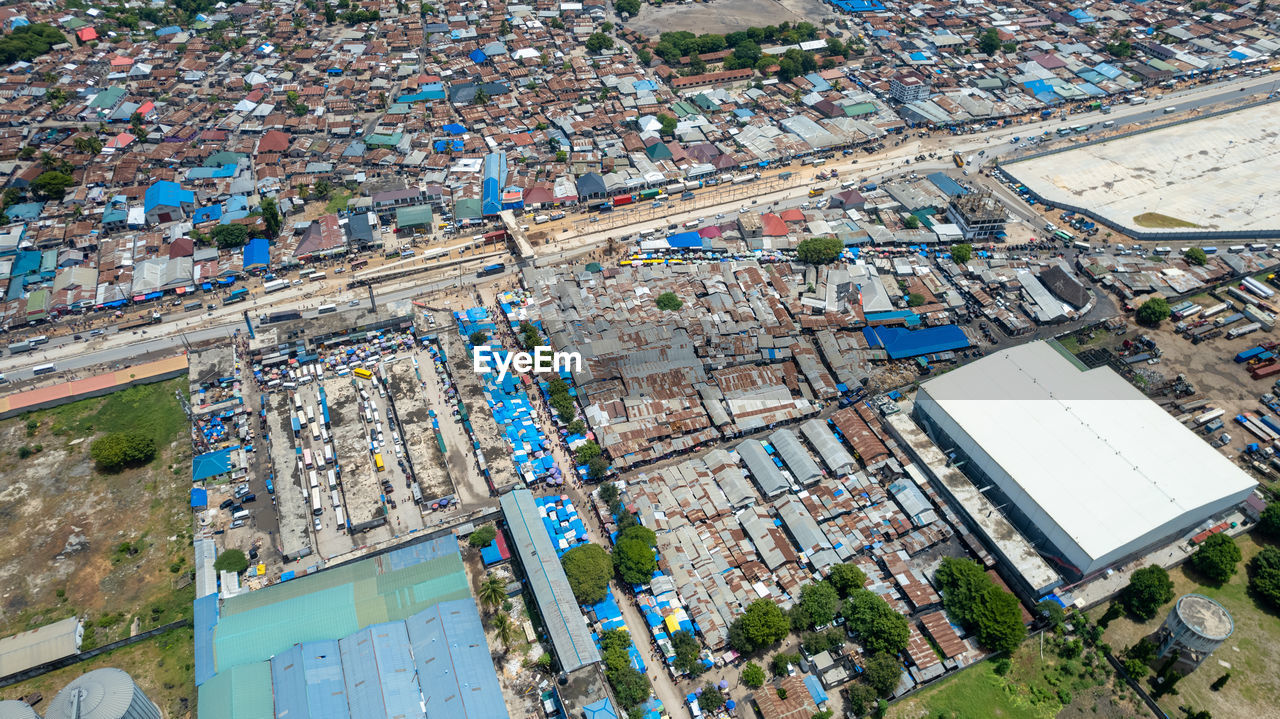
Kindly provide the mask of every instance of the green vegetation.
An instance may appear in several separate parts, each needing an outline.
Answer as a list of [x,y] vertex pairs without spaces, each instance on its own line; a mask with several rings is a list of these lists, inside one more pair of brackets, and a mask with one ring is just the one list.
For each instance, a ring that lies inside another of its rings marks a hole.
[[527,350],[532,350],[541,344],[541,336],[536,326],[527,321],[522,321],[518,327],[523,347]]
[[1140,226],[1152,228],[1168,229],[1181,228],[1195,228],[1200,226],[1193,223],[1159,213],[1153,212],[1148,212],[1133,216],[1134,223]]
[[683,303],[675,293],[668,291],[658,295],[655,301],[656,306],[660,309],[666,311],[674,311],[682,308]]
[[[569,392],[568,384],[558,377],[551,380],[548,384],[549,403],[556,410],[561,421],[567,424],[573,422],[576,417],[576,404]],[[590,449],[580,452],[580,456],[584,457],[583,462],[589,462],[591,458],[600,456],[599,448],[597,444],[595,452]],[[532,339],[526,335],[525,340]],[[588,444],[595,444],[593,441]]]
[[90,446],[90,454],[100,471],[114,473],[126,468],[144,465],[154,459],[157,453],[155,439],[142,432],[126,431],[108,434],[95,440]]
[[806,633],[801,638],[801,645],[805,651],[812,655],[824,651],[837,649],[845,645],[845,637],[844,630],[839,627],[831,627],[824,631]]
[[347,209],[352,193],[344,188],[339,188],[329,197],[325,207],[326,213],[334,214]]
[[266,232],[268,239],[273,239],[277,237],[282,229],[283,221],[280,215],[275,198],[271,197],[263,198],[259,206],[259,210],[264,222]]
[[235,224],[223,224],[214,228],[211,233],[215,243],[220,249],[228,249],[243,246],[248,240],[248,230],[245,225]]
[[614,4],[615,8],[618,13],[625,13],[634,18],[638,13],[640,9],[640,4],[639,0],[617,0]]
[[634,585],[644,585],[649,583],[657,566],[654,548],[656,541],[654,532],[636,523],[618,534],[613,553],[613,562],[616,572],[624,582]]
[[65,36],[53,26],[45,23],[36,23],[17,27],[0,39],[0,64],[8,65],[17,61],[30,61],[46,53],[55,45],[66,42]]
[[761,687],[765,680],[764,670],[755,662],[748,662],[744,667],[741,676],[742,683],[748,687],[754,689]]
[[1131,575],[1129,584],[1123,589],[1118,598],[1121,605],[1131,616],[1141,621],[1145,621],[1155,616],[1160,607],[1173,599],[1173,584],[1166,570],[1158,565],[1153,565],[1134,571]]
[[1001,43],[998,32],[995,28],[987,28],[978,38],[978,50],[982,53],[990,55],[994,53],[1001,48]]
[[958,244],[951,247],[950,253],[953,261],[959,264],[966,264],[972,257],[972,245],[968,244]]
[[611,37],[601,32],[597,32],[589,36],[585,42],[586,49],[594,54],[598,54],[604,50],[611,49],[614,47],[614,42]]
[[702,694],[698,698],[698,706],[704,712],[709,713],[713,713],[719,710],[725,703],[725,697],[713,684],[707,683],[703,688]]
[[774,602],[768,599],[758,599],[748,606],[747,610],[730,625],[728,633],[728,644],[741,653],[748,654],[772,646],[786,637],[790,629],[788,618]]
[[865,573],[855,565],[850,563],[844,563],[833,566],[829,572],[827,580],[842,599],[849,597],[852,592],[865,586],[866,578]]
[[479,548],[487,546],[494,541],[497,535],[497,529],[491,524],[485,524],[474,531],[468,538],[468,542],[471,547]]
[[834,589],[825,582],[816,582],[801,587],[799,601],[791,611],[790,622],[795,629],[811,629],[828,625],[834,620],[840,605],[839,597]]
[[68,173],[55,170],[49,170],[38,175],[31,183],[32,190],[41,198],[59,200],[65,196],[66,190],[76,184],[75,179]]
[[881,696],[887,696],[892,693],[898,683],[903,669],[894,655],[882,652],[871,655],[866,661],[865,670],[865,679],[869,686]]
[[575,458],[579,464],[585,464],[593,459],[601,456],[601,449],[595,441],[589,440],[578,446],[575,453]]
[[220,572],[227,571],[237,574],[243,573],[249,567],[249,561],[244,552],[238,549],[230,548],[222,551],[218,556],[214,564],[214,569]]
[[855,633],[862,644],[868,651],[895,654],[905,649],[910,638],[910,628],[906,618],[887,604],[881,596],[864,588],[859,588],[852,592],[844,607],[844,614],[849,629]]
[[815,265],[821,265],[830,263],[836,260],[844,250],[844,246],[838,239],[831,237],[811,237],[799,243],[796,250],[797,257],[800,261]]
[[487,334],[479,329],[470,334],[468,338],[469,342],[472,346],[480,346],[485,344],[489,338]]
[[1022,622],[1018,600],[993,581],[978,564],[969,559],[945,558],[937,571],[935,584],[941,592],[946,611],[966,628],[975,633],[982,645],[994,651],[1011,651],[1020,644],[1027,632]]
[[670,636],[675,657],[672,664],[677,670],[688,674],[693,677],[699,676],[705,668],[700,659],[701,647],[697,639],[687,632],[683,631],[677,631]]
[[1280,502],[1271,502],[1266,507],[1261,514],[1257,529],[1262,535],[1274,540],[1280,540]]
[[600,641],[605,668],[605,675],[623,709],[629,714],[648,699],[651,693],[649,681],[646,675],[631,667],[627,649],[632,644],[629,634],[622,630],[610,630],[601,634]]
[[1153,297],[1142,304],[1138,309],[1136,313],[1136,319],[1138,323],[1146,326],[1153,327],[1158,325],[1170,316],[1171,311],[1167,301],[1162,297]]
[[924,305],[927,299],[922,295],[918,293],[908,293],[907,300],[908,307],[918,307]]
[[1242,558],[1242,553],[1232,538],[1223,533],[1219,533],[1210,536],[1201,544],[1188,562],[1191,568],[1214,585],[1221,586],[1236,573],[1237,567]]
[[1274,610],[1280,610],[1280,549],[1269,546],[1262,549],[1249,563],[1247,568],[1249,580],[1248,587],[1251,593]]
[[579,603],[583,605],[593,605],[603,600],[607,593],[609,579],[613,573],[613,566],[609,553],[599,545],[587,543],[567,550],[561,559],[562,564],[572,590]]
[[1207,263],[1207,255],[1204,250],[1198,247],[1189,247],[1183,254],[1184,259],[1192,265],[1203,266]]

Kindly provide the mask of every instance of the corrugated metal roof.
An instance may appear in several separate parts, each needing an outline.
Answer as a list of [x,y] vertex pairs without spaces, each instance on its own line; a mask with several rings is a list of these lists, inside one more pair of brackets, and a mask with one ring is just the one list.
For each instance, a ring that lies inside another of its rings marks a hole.
[[817,481],[822,478],[822,472],[812,458],[807,450],[792,431],[784,428],[775,431],[768,437],[797,481],[804,485]]
[[338,641],[326,640],[297,645],[272,658],[270,663],[275,712],[278,717],[321,717],[340,719],[350,716],[346,699],[346,689]]
[[12,636],[0,639],[0,676],[5,676],[17,672],[77,653],[81,634],[80,623],[76,617],[69,618]]
[[406,624],[419,682],[422,686],[428,716],[459,717],[463,719],[497,719],[509,717],[495,673],[480,618],[473,601],[468,599],[440,603],[408,619]]
[[784,491],[789,487],[787,481],[764,449],[763,445],[759,440],[751,439],[745,441],[737,446],[736,451],[743,460],[763,495],[767,498],[774,496]]
[[[407,630],[403,621],[373,625],[338,641],[348,701],[352,714],[357,717],[409,717],[419,714],[420,693],[414,669]],[[327,714],[312,714],[311,716],[331,716]]]

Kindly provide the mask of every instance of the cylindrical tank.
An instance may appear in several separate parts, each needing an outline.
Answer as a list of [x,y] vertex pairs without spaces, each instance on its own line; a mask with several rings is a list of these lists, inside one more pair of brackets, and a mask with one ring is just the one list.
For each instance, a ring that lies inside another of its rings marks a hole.
[[1167,636],[1162,644],[1160,654],[1164,655],[1174,648],[1206,656],[1220,646],[1233,632],[1233,620],[1225,608],[1216,601],[1199,594],[1188,594],[1179,598],[1162,627]]
[[0,719],[40,719],[38,713],[29,705],[25,702],[16,700],[5,700],[0,702]]
[[46,710],[46,719],[161,719],[160,711],[146,696],[126,672],[115,668],[101,668],[83,675],[66,686],[50,703]]

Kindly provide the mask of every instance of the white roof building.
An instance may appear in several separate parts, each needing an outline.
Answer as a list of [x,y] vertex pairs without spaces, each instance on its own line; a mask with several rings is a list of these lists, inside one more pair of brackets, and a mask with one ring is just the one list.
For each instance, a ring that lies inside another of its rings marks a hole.
[[1005,511],[1040,550],[1085,576],[1112,566],[1160,542],[1173,539],[1244,500],[1257,485],[1253,479],[1109,368],[1085,370],[1046,342],[1035,342],[996,353],[922,384],[916,399],[917,416],[934,439],[968,457],[965,470],[982,485],[992,485],[1009,500]]

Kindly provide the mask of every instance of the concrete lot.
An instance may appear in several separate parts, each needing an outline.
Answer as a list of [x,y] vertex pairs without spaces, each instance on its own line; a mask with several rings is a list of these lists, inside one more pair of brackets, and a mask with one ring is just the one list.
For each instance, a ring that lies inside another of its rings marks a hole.
[[304,488],[306,479],[296,457],[295,444],[289,419],[293,400],[285,393],[279,392],[266,396],[268,431],[272,441],[268,446],[275,475],[274,485],[281,540],[276,546],[286,553],[303,546],[315,547],[311,535],[311,517]]
[[1280,228],[1280,206],[1266,200],[1267,190],[1280,186],[1280,131],[1273,122],[1275,106],[1263,106],[1009,165],[1008,172],[1046,198],[1089,208],[1133,230],[1165,229],[1136,224],[1134,218],[1145,213],[1157,213],[1205,228],[1220,230],[1255,230]]

